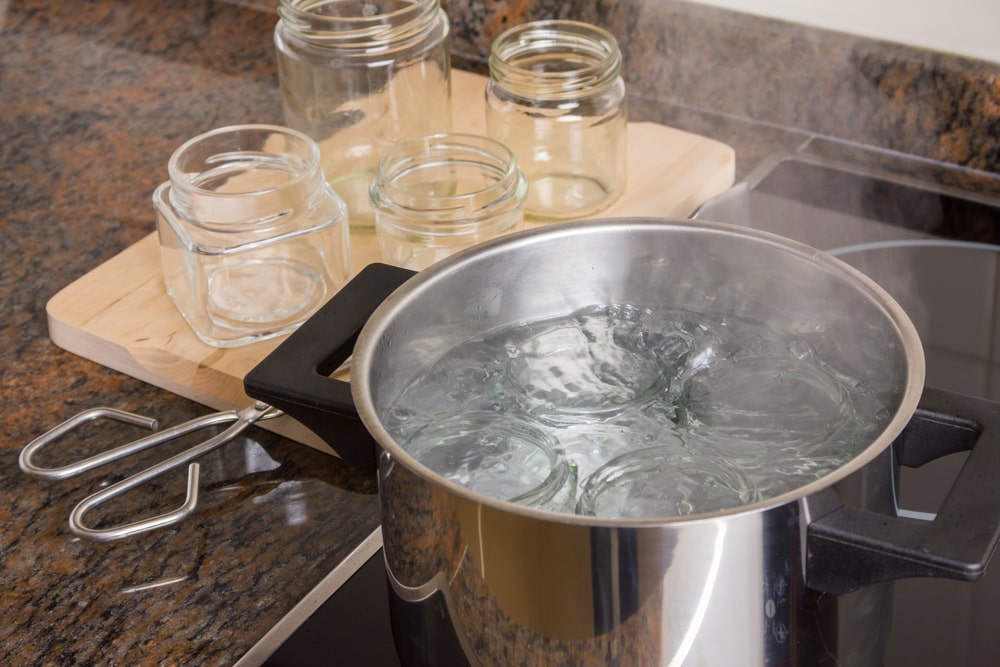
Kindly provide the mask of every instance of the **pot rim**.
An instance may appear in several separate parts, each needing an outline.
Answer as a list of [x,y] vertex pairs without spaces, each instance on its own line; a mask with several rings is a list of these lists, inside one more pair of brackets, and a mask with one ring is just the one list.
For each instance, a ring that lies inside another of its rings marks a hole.
[[[761,512],[799,500],[831,486],[861,469],[888,448],[910,420],[918,405],[925,381],[925,362],[923,348],[915,327],[907,314],[889,293],[864,273],[843,261],[811,246],[773,233],[726,223],[686,219],[646,217],[625,217],[555,223],[506,235],[458,252],[410,278],[377,308],[359,335],[352,360],[351,392],[361,419],[381,449],[420,477],[472,502],[537,520],[593,527],[634,528],[701,523]],[[394,311],[404,303],[429,290],[468,263],[486,255],[507,252],[510,248],[532,243],[536,236],[570,236],[585,230],[595,233],[605,230],[628,234],[645,228],[696,228],[724,235],[748,237],[818,263],[822,269],[838,274],[854,285],[882,310],[899,334],[907,362],[907,380],[894,415],[878,437],[848,462],[824,476],[793,490],[746,505],[693,515],[641,518],[614,518],[554,512],[530,507],[484,495],[448,480],[423,465],[396,442],[384,427],[370,399],[368,379],[372,370],[370,354],[385,331]]]

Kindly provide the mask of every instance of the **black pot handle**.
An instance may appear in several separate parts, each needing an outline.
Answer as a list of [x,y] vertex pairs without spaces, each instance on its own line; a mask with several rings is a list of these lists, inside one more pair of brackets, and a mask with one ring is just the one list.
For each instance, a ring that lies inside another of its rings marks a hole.
[[803,502],[806,514],[818,517],[808,525],[806,585],[816,590],[842,595],[874,583],[905,577],[942,577],[970,581],[981,578],[1000,540],[1000,407],[989,401],[926,388],[917,411],[894,445],[898,462],[913,468],[948,454],[971,450],[967,460],[933,521],[890,516],[840,505],[832,488],[807,499]]
[[413,271],[378,263],[366,267],[244,377],[244,388],[248,396],[278,408],[311,430],[325,442],[348,464],[366,471],[375,471],[377,447],[358,416],[352,397],[349,383],[328,376],[351,355],[359,333],[378,306],[397,288],[414,275]]

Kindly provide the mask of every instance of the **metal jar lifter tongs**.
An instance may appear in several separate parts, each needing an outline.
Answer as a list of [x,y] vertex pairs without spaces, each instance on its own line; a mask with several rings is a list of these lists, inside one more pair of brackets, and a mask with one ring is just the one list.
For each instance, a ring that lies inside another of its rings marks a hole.
[[[199,493],[199,465],[194,460],[222,446],[236,437],[252,424],[283,415],[280,408],[295,404],[295,399],[286,399],[267,391],[264,398],[277,406],[259,400],[239,410],[229,410],[203,416],[124,444],[78,462],[58,467],[44,468],[32,463],[40,450],[90,421],[108,419],[156,430],[156,420],[113,408],[97,407],[80,413],[31,441],[21,451],[19,460],[20,470],[37,478],[52,480],[65,479],[205,428],[230,424],[224,431],[147,469],[88,496],[73,508],[69,518],[69,528],[75,535],[97,541],[113,541],[178,523],[196,510]],[[364,269],[278,347],[297,346],[296,336],[330,338],[332,332],[341,332],[344,338],[333,346],[337,353],[308,361],[307,365],[324,379],[348,379],[352,363],[350,351],[359,332],[374,310],[406,279],[413,275],[412,271],[377,263]],[[150,518],[111,527],[97,528],[87,526],[84,520],[87,513],[110,499],[183,465],[188,465],[187,490],[184,503],[176,509]],[[303,424],[331,443],[332,438],[323,434],[335,432],[337,437],[350,433],[368,432],[356,416],[347,425],[324,414],[320,422]],[[337,453],[345,462],[362,470],[374,470],[373,447],[362,441],[357,447],[338,448]],[[263,380],[277,371],[282,383],[307,382],[313,376],[287,378],[287,368],[271,354],[265,358],[248,376],[267,368]],[[346,382],[340,382],[343,391],[350,391]]]
[[[99,407],[83,411],[35,439],[22,449],[19,459],[20,470],[36,478],[55,480],[68,478],[199,430],[230,423],[229,427],[214,436],[147,469],[88,496],[72,510],[69,520],[70,530],[78,536],[98,541],[112,541],[177,523],[192,513],[198,503],[200,466],[194,460],[226,444],[255,422],[281,416],[280,410],[258,401],[242,409],[222,411],[196,418],[74,463],[58,467],[44,468],[33,464],[32,459],[43,448],[89,421],[108,419],[156,430],[157,420],[113,408]],[[175,510],[146,519],[108,528],[90,528],[83,522],[86,513],[105,502],[135,487],[188,463],[187,493],[184,503]]]

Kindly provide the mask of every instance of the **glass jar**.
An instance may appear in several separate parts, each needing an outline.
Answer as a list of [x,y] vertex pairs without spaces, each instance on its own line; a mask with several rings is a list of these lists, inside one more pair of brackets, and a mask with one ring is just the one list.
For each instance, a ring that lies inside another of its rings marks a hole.
[[585,217],[609,206],[621,195],[625,187],[627,109],[624,83],[620,73],[622,60],[615,38],[603,28],[575,21],[551,20],[526,23],[509,29],[494,40],[489,60],[490,80],[487,85],[486,127],[488,135],[510,147],[531,184],[524,215],[532,220],[556,220]]
[[306,135],[286,128],[263,125],[244,125],[217,129],[189,140],[174,152],[168,163],[169,180],[158,187],[153,195],[161,253],[162,272],[167,293],[198,337],[207,344],[219,347],[232,347],[289,332],[307,318],[348,280],[350,271],[350,242],[346,205],[326,182],[319,164],[319,150]]
[[274,36],[285,124],[310,136],[319,144],[323,170],[332,186],[347,203],[352,227],[370,229],[374,222],[369,200],[369,186],[378,161],[390,147],[401,140],[451,131],[450,86],[450,25],[437,0],[281,0]]
[[380,162],[371,186],[371,198],[375,212],[376,234],[383,262],[419,271],[459,250],[521,227],[527,184],[514,156],[508,148],[484,136],[457,134],[433,136],[401,142],[387,153]]

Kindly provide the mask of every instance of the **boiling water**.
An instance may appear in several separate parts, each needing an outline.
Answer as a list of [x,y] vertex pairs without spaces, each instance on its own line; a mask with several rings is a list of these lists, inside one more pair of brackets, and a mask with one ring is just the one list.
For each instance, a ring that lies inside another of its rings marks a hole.
[[490,496],[553,511],[615,517],[659,517],[696,514],[738,506],[786,492],[825,475],[853,458],[884,429],[892,414],[879,397],[893,394],[891,387],[879,387],[871,380],[882,376],[878,369],[854,375],[824,363],[817,349],[827,344],[821,332],[781,334],[758,322],[617,305],[587,308],[569,316],[503,329],[453,348],[406,386],[388,412],[387,426],[398,442],[426,466],[453,481]]

